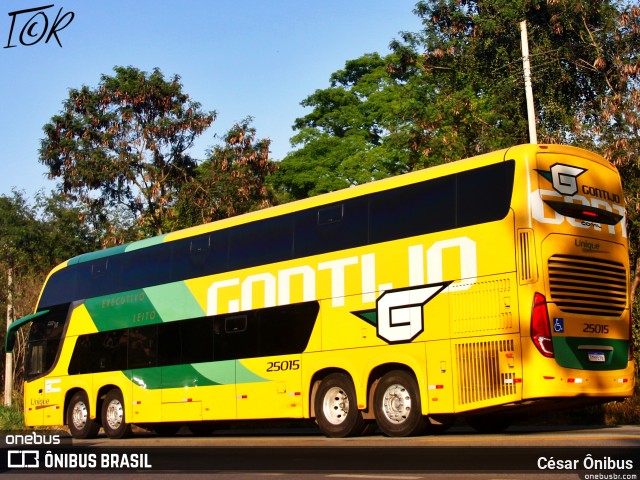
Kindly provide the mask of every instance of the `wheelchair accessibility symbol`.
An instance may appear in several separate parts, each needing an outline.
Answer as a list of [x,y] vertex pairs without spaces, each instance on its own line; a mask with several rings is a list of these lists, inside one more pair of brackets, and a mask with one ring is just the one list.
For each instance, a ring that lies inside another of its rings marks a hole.
[[564,333],[564,318],[554,318],[554,332],[557,333]]

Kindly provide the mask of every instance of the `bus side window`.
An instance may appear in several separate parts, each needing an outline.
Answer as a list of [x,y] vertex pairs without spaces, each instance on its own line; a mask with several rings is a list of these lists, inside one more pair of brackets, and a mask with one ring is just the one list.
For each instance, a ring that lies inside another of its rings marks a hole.
[[128,342],[128,368],[143,368],[157,365],[157,324],[147,326],[129,329]]
[[168,366],[180,364],[182,352],[182,346],[180,322],[168,322],[170,323],[158,324],[158,366]]
[[214,341],[212,317],[203,317],[201,318],[193,319],[180,322],[182,350],[180,364],[208,362],[213,360],[213,347]]
[[160,244],[154,246],[129,252],[122,255],[122,263],[120,283],[121,290],[131,290],[141,288],[152,285],[167,283],[171,281],[171,248],[166,244]]
[[351,199],[347,201],[315,209],[304,210],[296,213],[294,223],[294,257],[298,258],[336,250],[340,250],[368,244],[368,200],[364,197]]

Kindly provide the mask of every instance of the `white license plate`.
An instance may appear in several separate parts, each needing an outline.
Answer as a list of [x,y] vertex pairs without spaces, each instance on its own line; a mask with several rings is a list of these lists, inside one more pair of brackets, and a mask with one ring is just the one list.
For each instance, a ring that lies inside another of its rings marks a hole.
[[606,360],[604,352],[601,352],[592,351],[588,352],[588,360],[591,362],[605,362]]

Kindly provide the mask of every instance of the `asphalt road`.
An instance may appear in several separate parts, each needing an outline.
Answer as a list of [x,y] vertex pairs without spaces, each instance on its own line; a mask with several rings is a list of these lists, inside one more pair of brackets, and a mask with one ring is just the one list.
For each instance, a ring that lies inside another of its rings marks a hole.
[[[466,427],[454,427],[442,435],[407,438],[390,438],[377,434],[357,438],[337,439],[325,438],[316,428],[237,428],[218,431],[208,437],[196,437],[183,430],[173,437],[162,437],[146,432],[137,432],[133,439],[113,440],[103,436],[89,440],[63,440],[61,445],[40,450],[40,470],[12,469],[4,472],[6,476],[23,479],[47,477],[67,480],[76,473],[117,474],[118,478],[134,477],[143,474],[143,478],[203,478],[204,473],[223,480],[234,480],[248,478],[292,480],[296,478],[315,479],[413,480],[441,478],[449,480],[465,479],[546,480],[587,478],[585,474],[597,475],[592,479],[640,480],[640,426],[606,427],[548,427],[514,426],[500,434],[479,434]],[[91,463],[88,469],[80,468],[83,461]]]

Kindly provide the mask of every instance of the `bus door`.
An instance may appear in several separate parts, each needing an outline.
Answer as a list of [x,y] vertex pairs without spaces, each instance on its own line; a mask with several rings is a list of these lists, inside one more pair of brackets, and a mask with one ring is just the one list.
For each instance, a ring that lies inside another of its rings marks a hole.
[[63,401],[61,397],[61,378],[48,378],[44,376],[54,368],[60,346],[68,311],[68,306],[52,309],[52,310],[34,319],[29,332],[25,362],[25,424],[33,425],[58,424]]

